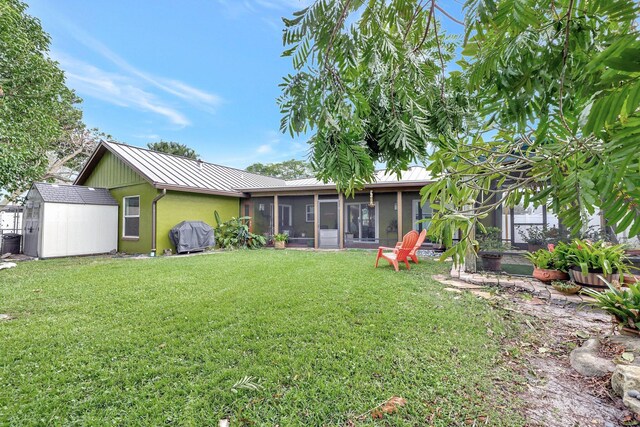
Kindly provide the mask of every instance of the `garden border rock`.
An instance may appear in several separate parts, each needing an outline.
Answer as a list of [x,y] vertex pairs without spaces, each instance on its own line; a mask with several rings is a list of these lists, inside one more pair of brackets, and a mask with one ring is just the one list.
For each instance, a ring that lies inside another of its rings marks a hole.
[[513,288],[528,292],[537,297],[549,301],[550,303],[562,306],[576,306],[595,301],[592,297],[584,296],[579,294],[567,295],[561,293],[540,281],[531,277],[514,276],[506,274],[491,274],[486,272],[480,273],[469,273],[464,270],[464,264],[457,268],[453,266],[450,273],[451,277],[467,283],[476,285],[501,287],[506,289]]

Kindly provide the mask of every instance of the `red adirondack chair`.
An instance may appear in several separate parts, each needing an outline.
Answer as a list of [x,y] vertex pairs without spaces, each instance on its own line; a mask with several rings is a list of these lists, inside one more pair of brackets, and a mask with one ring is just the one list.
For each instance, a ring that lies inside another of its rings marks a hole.
[[[427,233],[427,229],[423,229],[420,233],[415,245],[413,249],[409,252],[409,257],[413,262],[417,264],[419,261],[417,256],[417,252],[423,243],[426,238]],[[398,242],[396,245],[395,249],[400,249],[398,248],[402,246],[402,242]]]
[[[404,262],[407,268],[410,269],[408,258],[411,251],[414,248],[419,236],[417,232],[412,230],[404,236],[400,247],[396,247],[392,248],[379,246],[375,266],[377,269],[378,265],[379,259],[382,258],[388,261],[394,267],[395,271],[399,271],[399,262]],[[386,250],[390,252],[385,252]]]

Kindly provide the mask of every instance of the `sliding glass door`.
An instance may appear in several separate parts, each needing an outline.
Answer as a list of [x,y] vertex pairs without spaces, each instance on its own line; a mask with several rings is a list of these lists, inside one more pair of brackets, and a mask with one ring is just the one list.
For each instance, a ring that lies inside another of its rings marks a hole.
[[378,230],[377,201],[372,208],[366,203],[346,203],[346,232],[349,240],[364,242],[369,242],[376,241],[379,237]]

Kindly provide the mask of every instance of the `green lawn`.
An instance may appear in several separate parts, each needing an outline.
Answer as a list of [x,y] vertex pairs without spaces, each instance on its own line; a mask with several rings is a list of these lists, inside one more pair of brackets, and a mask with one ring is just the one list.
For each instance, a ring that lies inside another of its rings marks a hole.
[[[309,426],[380,425],[398,426],[465,425],[465,420],[489,415],[489,425],[522,425],[520,418],[509,408],[518,404],[492,385],[492,381],[508,382],[512,377],[501,361],[504,349],[494,337],[512,330],[489,304],[470,295],[451,294],[430,277],[448,270],[448,265],[425,261],[408,272],[395,273],[388,265],[374,270],[372,252],[315,252],[261,250],[229,252],[202,256],[141,259],[80,258],[20,263],[17,268],[0,272],[0,312],[15,316],[14,320],[0,322],[0,425],[217,425],[220,418],[231,418],[231,425]],[[379,420],[357,417],[395,394],[409,402],[398,413]],[[255,377],[261,389],[232,391],[232,385],[245,376]]]

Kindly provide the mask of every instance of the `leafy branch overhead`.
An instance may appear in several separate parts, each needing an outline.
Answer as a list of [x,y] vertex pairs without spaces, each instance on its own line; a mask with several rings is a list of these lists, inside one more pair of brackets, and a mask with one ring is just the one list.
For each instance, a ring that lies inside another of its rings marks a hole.
[[293,134],[312,133],[312,164],[319,178],[325,181],[333,180],[341,191],[351,192],[373,178],[375,162],[385,162],[390,171],[397,173],[407,168],[411,163],[425,161],[429,144],[442,145],[446,138],[464,133],[469,106],[464,96],[464,87],[460,73],[452,72],[446,79],[444,65],[453,58],[455,39],[441,33],[439,24],[434,17],[434,3],[417,4],[413,1],[340,1],[318,0],[307,8],[295,13],[292,19],[284,19],[285,27],[283,38],[285,49],[283,56],[290,57],[296,72],[285,77],[281,85],[282,93],[278,100],[282,114],[281,130]]
[[[602,210],[609,225],[633,235],[640,234],[640,69],[639,4],[632,0],[595,0],[587,2],[568,0],[470,0],[465,3],[465,38],[459,41],[444,34],[438,20],[451,18],[445,1],[319,1],[285,21],[285,56],[291,57],[297,73],[284,78],[280,100],[283,131],[311,133],[313,164],[319,177],[336,181],[340,190],[351,191],[372,179],[373,162],[385,162],[396,173],[414,161],[424,160],[437,182],[423,189],[423,198],[431,202],[435,212],[430,232],[451,247],[447,254],[459,262],[474,246],[475,223],[499,207],[544,205],[560,216],[564,225],[577,233],[586,225],[587,216]],[[455,59],[463,71],[452,71],[445,68]],[[456,58],[455,47],[462,47],[462,55]],[[459,245],[454,242],[460,232],[463,238]]]

